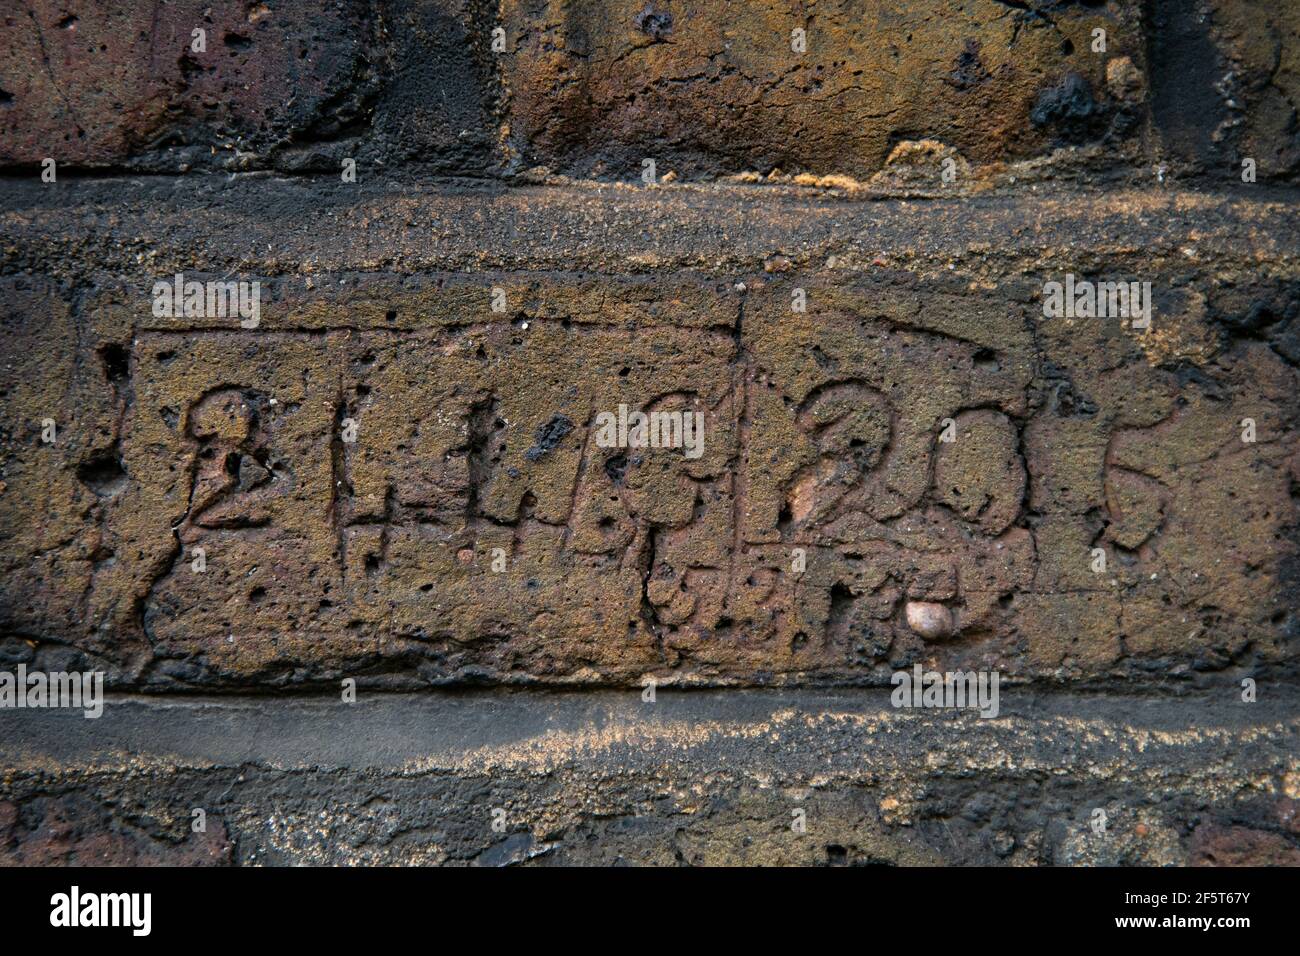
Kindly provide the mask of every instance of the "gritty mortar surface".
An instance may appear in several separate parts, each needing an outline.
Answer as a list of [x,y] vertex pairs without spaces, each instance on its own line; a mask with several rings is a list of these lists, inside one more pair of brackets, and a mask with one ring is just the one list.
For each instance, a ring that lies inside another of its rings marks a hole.
[[[1211,863],[1224,827],[1241,827],[1261,843],[1257,863],[1292,860],[1285,834],[1299,786],[1293,695],[1248,706],[1219,695],[1166,698],[1045,693],[1005,687],[998,718],[892,708],[887,692],[661,691],[649,703],[637,692],[477,692],[369,696],[352,705],[320,697],[243,699],[112,697],[98,721],[70,712],[6,712],[3,764],[11,862],[186,861],[257,863],[424,862],[909,863]],[[202,836],[188,832],[192,807],[207,807],[209,830]],[[790,829],[791,809],[804,809],[809,829],[800,835]],[[1108,813],[1108,836],[1092,829],[1095,808]],[[505,810],[505,831],[492,829],[495,809]]]

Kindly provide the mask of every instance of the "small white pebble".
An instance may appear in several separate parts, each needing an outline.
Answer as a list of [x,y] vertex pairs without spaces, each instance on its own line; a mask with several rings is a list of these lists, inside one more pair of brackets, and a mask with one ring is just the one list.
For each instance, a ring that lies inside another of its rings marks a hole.
[[945,606],[936,602],[909,601],[906,606],[906,616],[909,627],[916,633],[925,638],[930,639],[948,636],[952,632],[953,626],[952,612]]

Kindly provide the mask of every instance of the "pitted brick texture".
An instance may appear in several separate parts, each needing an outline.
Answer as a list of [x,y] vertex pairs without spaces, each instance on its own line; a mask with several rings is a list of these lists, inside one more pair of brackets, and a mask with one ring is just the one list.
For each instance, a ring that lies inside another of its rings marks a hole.
[[[1225,336],[1203,307],[1162,316],[1149,333],[1110,319],[1043,319],[1030,291],[908,292],[878,282],[806,280],[807,312],[792,311],[794,278],[694,288],[694,325],[648,311],[633,325],[589,306],[621,295],[619,280],[554,281],[530,293],[524,310],[494,318],[488,287],[459,280],[388,296],[382,310],[338,305],[316,330],[301,329],[300,291],[270,307],[263,328],[240,331],[233,320],[158,320],[137,297],[129,340],[89,345],[59,294],[40,283],[7,283],[8,324],[27,361],[10,368],[4,514],[8,626],[98,656],[129,684],[295,684],[354,674],[401,684],[475,680],[564,682],[853,680],[879,683],[916,661],[995,668],[1018,678],[1142,677],[1285,663],[1291,611],[1297,469],[1296,367],[1270,345],[1290,324],[1270,325],[1263,338]],[[705,427],[699,458],[675,448],[600,447],[597,416],[619,409],[699,412]],[[60,421],[63,436],[53,448],[39,443],[39,409]],[[529,280],[502,273],[489,281],[509,293]],[[1255,420],[1258,442],[1241,442],[1242,419]]]
[[[0,166],[32,168],[49,156],[65,168],[97,167],[174,172],[208,169],[337,173],[350,157],[365,177],[408,164],[441,173],[534,178],[551,174],[635,181],[647,157],[678,178],[709,179],[728,174],[868,177],[918,149],[946,151],[965,177],[998,175],[1004,165],[1081,147],[1091,164],[1146,179],[1154,167],[1221,180],[1238,176],[1242,158],[1255,158],[1260,179],[1293,178],[1297,169],[1297,15],[1291,6],[1238,0],[1098,4],[864,0],[836,8],[764,1],[744,4],[565,0],[397,0],[383,4],[310,2],[40,3],[4,9],[0,64]],[[206,49],[193,49],[194,30],[205,30]]]
[[[1133,10],[1069,7],[1041,17],[994,4],[961,4],[938,0],[903,5],[867,2],[834,9],[777,2],[691,5],[621,1],[614,3],[524,0],[505,4],[504,23],[515,44],[502,66],[511,101],[512,129],[539,163],[603,174],[651,156],[686,173],[755,169],[860,174],[880,168],[900,139],[937,139],[978,162],[1021,158],[1053,143],[1122,137],[1134,120],[1106,91],[1105,58],[1089,51],[1093,28],[1107,30],[1111,57],[1141,57],[1141,34]],[[792,31],[803,31],[804,52],[792,50]],[[1072,103],[1059,103],[1062,83],[1074,90]]]
[[[213,166],[236,171],[276,166],[286,170],[340,169],[343,158],[353,158],[364,167],[418,158],[430,166],[471,173],[483,168],[497,133],[490,115],[489,77],[482,54],[490,38],[472,29],[468,3],[438,0],[387,3],[223,0],[216,2],[38,3],[4,10],[5,39],[0,44],[0,123],[5,131],[0,165],[34,166],[47,157],[72,167],[120,166],[172,172]],[[195,49],[195,30],[203,30],[202,49]]]

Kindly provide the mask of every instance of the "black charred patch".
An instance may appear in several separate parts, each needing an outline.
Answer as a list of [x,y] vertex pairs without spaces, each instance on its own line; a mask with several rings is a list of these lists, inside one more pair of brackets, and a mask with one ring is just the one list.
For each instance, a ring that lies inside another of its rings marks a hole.
[[1068,73],[1059,83],[1040,92],[1029,116],[1035,126],[1052,128],[1060,138],[1068,142],[1086,142],[1105,132],[1108,124],[1108,109],[1095,98],[1090,82],[1078,73]]
[[967,39],[963,50],[956,58],[953,69],[943,81],[959,91],[965,91],[980,85],[990,79],[991,75],[983,63],[980,55],[981,45],[977,40]]
[[626,455],[620,453],[606,460],[604,464],[604,469],[606,474],[614,484],[621,484],[625,477],[628,466],[628,460]]
[[574,427],[572,421],[565,416],[556,414],[536,431],[534,445],[525,452],[525,458],[529,461],[536,461],[554,449]]
[[673,30],[673,18],[671,13],[657,11],[651,6],[647,6],[635,19],[636,28],[657,42],[664,41]]

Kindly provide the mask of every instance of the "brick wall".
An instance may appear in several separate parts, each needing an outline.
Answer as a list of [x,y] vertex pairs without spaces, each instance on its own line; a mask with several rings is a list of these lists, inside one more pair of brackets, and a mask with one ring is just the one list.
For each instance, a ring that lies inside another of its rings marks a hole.
[[[0,49],[0,327],[0,659],[10,670],[102,672],[115,702],[102,722],[15,711],[0,795],[0,858],[10,862],[614,862],[1295,862],[1297,362],[1298,15],[1289,6],[1247,2],[703,4],[403,2],[11,4]],[[1006,719],[891,708],[892,679],[915,668],[1000,674]],[[1149,316],[1044,315],[1050,282],[1146,282]],[[697,447],[638,447],[601,427],[637,411],[698,423]],[[167,301],[179,283],[243,283],[256,312]],[[763,758],[761,744],[869,754],[820,778],[815,760]],[[790,809],[817,806],[810,832],[791,833]],[[334,813],[327,840],[307,832],[315,813]],[[661,794],[659,760],[685,753]],[[340,746],[335,731],[374,738],[374,748]],[[195,807],[214,818],[202,835],[186,829]]]

